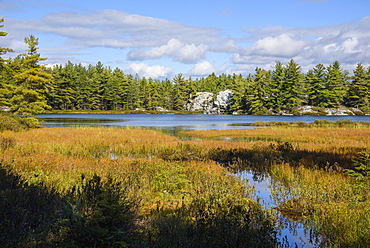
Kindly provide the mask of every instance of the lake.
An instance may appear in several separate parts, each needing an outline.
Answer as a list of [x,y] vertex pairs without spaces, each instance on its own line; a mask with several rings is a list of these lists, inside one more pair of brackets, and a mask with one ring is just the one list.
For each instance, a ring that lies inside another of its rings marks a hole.
[[[258,121],[279,121],[290,122],[295,121],[312,122],[316,120],[329,120],[333,121],[342,120],[365,121],[370,121],[370,116],[260,116],[238,115],[189,115],[167,114],[149,115],[151,114],[45,114],[36,116],[42,122],[42,126],[47,127],[68,127],[91,126],[118,127],[135,127],[155,129],[160,130],[171,135],[177,135],[177,131],[184,130],[231,129],[239,129],[256,128],[254,127],[245,125]],[[305,232],[310,230],[306,228],[301,224],[291,221],[283,216],[279,219],[284,222],[285,227],[281,228],[279,236],[280,239],[287,238],[288,242],[292,244],[296,243],[298,247],[315,247],[315,244],[309,244],[310,236]],[[242,179],[247,179],[249,184],[256,187],[257,195],[266,206],[271,207],[275,206],[271,196],[271,179],[268,175],[262,180],[254,180],[253,172],[247,171],[243,171],[234,175]]]
[[48,127],[61,127],[92,126],[125,127],[140,127],[144,128],[149,127],[151,128],[156,127],[162,129],[173,130],[177,129],[188,130],[225,129],[241,129],[252,128],[249,126],[244,125],[259,121],[283,121],[290,122],[295,121],[312,122],[319,119],[324,120],[322,119],[334,121],[341,120],[366,121],[370,121],[370,116],[265,116],[243,115],[198,115],[160,114],[156,115],[150,114],[43,114],[36,117],[43,122],[41,126]]

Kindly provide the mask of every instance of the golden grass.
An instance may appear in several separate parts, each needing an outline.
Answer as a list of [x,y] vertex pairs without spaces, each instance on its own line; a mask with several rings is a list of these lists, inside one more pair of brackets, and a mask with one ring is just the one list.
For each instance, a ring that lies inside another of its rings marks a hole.
[[[340,157],[349,161],[355,158],[358,153],[362,151],[370,151],[370,128],[260,128],[258,129],[219,130],[191,131],[187,132],[187,135],[204,139],[203,141],[198,141],[197,145],[215,148],[222,147],[225,149],[253,149],[257,144],[260,146],[267,146],[272,143],[281,142],[281,143],[288,142],[293,146],[295,150],[308,153],[317,153],[318,159],[325,160],[325,155],[329,154]],[[229,142],[221,141],[214,141],[213,139],[223,140],[226,138]]]
[[[244,190],[239,182],[228,174],[226,170],[214,162],[207,159],[203,161],[180,161],[185,156],[194,157],[190,154],[193,148],[175,138],[156,131],[133,129],[86,128],[76,129],[54,128],[43,128],[20,133],[8,132],[2,133],[0,139],[13,139],[15,145],[2,151],[1,157],[3,164],[11,166],[14,171],[22,176],[31,183],[43,182],[61,192],[66,191],[76,183],[82,174],[89,175],[98,174],[104,178],[108,175],[123,179],[129,176],[134,176],[139,182],[140,187],[136,189],[144,197],[143,209],[148,210],[159,202],[167,201],[167,206],[172,208],[174,203],[183,197],[186,201],[190,195],[209,194],[212,189],[206,187],[205,183],[216,184],[215,181],[225,186],[224,192],[231,194],[237,192],[242,198]],[[178,161],[172,161],[164,160],[160,157],[170,158]]]
[[[279,197],[281,206],[297,205],[302,213],[313,218],[320,233],[324,234],[328,244],[350,244],[345,242],[345,234],[355,245],[364,233],[358,226],[365,230],[366,222],[358,216],[368,217],[370,202],[358,202],[353,182],[342,171],[318,169],[314,165],[321,160],[316,156],[323,156],[323,162],[330,157],[336,161],[339,156],[344,163],[352,160],[359,151],[369,151],[370,139],[370,128],[272,128],[237,130],[190,131],[186,134],[203,140],[191,140],[183,141],[156,131],[135,129],[91,128],[68,129],[64,128],[42,128],[18,133],[7,131],[0,134],[0,158],[3,166],[9,167],[30,184],[43,184],[63,194],[76,184],[80,179],[82,174],[89,176],[96,174],[104,179],[113,175],[117,180],[129,183],[131,196],[140,195],[140,215],[149,216],[154,212],[165,210],[172,211],[180,208],[185,204],[195,208],[198,203],[204,207],[210,204],[221,208],[220,202],[232,202],[256,209],[256,204],[250,199],[246,199],[246,190],[242,183],[216,162],[237,162],[243,160],[255,163],[263,163],[267,161],[272,164],[271,173],[275,180],[274,191]],[[337,225],[351,229],[348,233]],[[285,142],[292,144],[293,150],[289,145],[285,146]],[[292,160],[290,164],[281,161]],[[303,166],[310,163],[309,169]],[[298,201],[289,201],[293,197]]]
[[370,239],[370,233],[369,229],[370,219],[370,208],[369,189],[360,191],[354,187],[353,182],[349,177],[338,171],[329,171],[306,168],[302,166],[294,168],[286,164],[273,165],[270,172],[273,179],[273,186],[272,188],[280,209],[284,212],[298,214],[300,219],[313,221],[315,225],[314,228],[321,236],[322,240],[322,245],[328,247],[364,247],[369,245]]

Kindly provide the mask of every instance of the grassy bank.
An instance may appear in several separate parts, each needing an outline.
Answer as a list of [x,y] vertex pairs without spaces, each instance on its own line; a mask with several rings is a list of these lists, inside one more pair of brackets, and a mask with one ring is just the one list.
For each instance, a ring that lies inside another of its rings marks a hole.
[[0,138],[1,156],[1,196],[0,206],[2,214],[0,240],[9,247],[48,247],[52,246],[75,247],[224,247],[226,243],[229,247],[276,247],[274,224],[275,219],[269,211],[264,210],[250,198],[252,193],[245,189],[242,183],[230,175],[225,168],[207,158],[206,150],[155,131],[145,130],[107,129],[101,128],[74,129],[42,128],[19,133],[8,131],[2,133]]
[[273,189],[278,205],[277,210],[314,227],[314,235],[322,236],[322,247],[366,247],[370,242],[368,238],[369,214],[369,158],[370,129],[363,127],[314,127],[284,127],[280,126],[263,129],[190,131],[185,135],[202,139],[183,141],[153,130],[100,128],[43,128],[19,132],[5,131],[0,134],[1,164],[0,175],[1,241],[11,247],[48,247],[52,246],[71,247],[290,247],[276,240],[276,218],[274,209],[265,209],[252,200],[254,192],[253,188],[245,188],[244,184],[230,174],[230,170],[236,170],[252,168],[270,173],[273,179]]
[[[230,130],[191,131],[186,134],[207,140],[198,141],[198,145],[203,144],[210,148],[214,143],[214,148],[219,150],[219,158],[237,170],[252,168],[266,171],[270,174],[273,180],[272,190],[278,205],[278,210],[293,219],[305,223],[313,228],[313,236],[320,237],[322,247],[366,247],[370,245],[370,197],[370,128],[357,126],[353,128],[341,127],[330,128],[326,127],[308,127],[293,128],[289,126],[276,125],[266,129]],[[223,144],[223,148],[215,144]]]

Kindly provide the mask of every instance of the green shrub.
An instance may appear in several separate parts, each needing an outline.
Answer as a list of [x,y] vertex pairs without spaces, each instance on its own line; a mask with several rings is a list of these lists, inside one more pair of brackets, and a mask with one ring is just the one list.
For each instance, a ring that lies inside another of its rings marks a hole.
[[68,247],[127,247],[131,237],[136,236],[132,234],[134,227],[133,223],[135,210],[138,202],[134,199],[130,199],[127,195],[126,186],[110,177],[106,180],[102,181],[101,177],[95,174],[92,178],[86,178],[82,175],[80,183],[73,187],[67,195],[67,199],[70,204],[63,210],[63,217],[58,224],[62,234],[54,243],[63,246],[68,245]]
[[35,128],[39,127],[39,121],[35,118],[30,117],[26,118],[23,118],[15,115],[4,113],[0,113],[0,132],[2,132],[6,130],[15,131],[19,131],[28,129],[33,128]]

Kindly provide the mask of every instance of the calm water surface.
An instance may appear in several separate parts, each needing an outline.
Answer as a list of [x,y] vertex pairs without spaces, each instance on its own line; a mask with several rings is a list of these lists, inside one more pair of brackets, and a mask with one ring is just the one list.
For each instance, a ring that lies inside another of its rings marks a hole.
[[[339,120],[370,121],[370,116],[259,116],[237,115],[186,115],[164,114],[157,115],[143,114],[132,114],[128,115],[124,114],[49,114],[47,115],[38,115],[37,118],[42,122],[42,126],[47,127],[67,127],[90,126],[123,127],[134,127],[158,129],[172,135],[176,135],[178,130],[199,130],[222,129],[244,129],[253,128],[255,127],[245,125],[258,121],[283,121],[288,122],[297,121],[312,122],[319,119],[335,121]],[[290,244],[297,244],[297,247],[315,247],[315,244],[310,244],[310,239],[308,234],[306,233],[307,229],[302,224],[291,221],[281,216],[280,222],[283,226],[280,230],[279,238],[282,240],[285,236]],[[271,196],[271,178],[267,175],[261,180],[256,180],[251,171],[244,171],[234,175],[242,179],[247,179],[250,185],[256,187],[257,192],[256,197],[258,197],[265,206],[272,207],[276,206]]]
[[153,115],[147,114],[50,114],[46,115],[37,115],[37,118],[43,122],[42,126],[49,127],[64,127],[94,125],[104,126],[137,127],[158,127],[164,129],[175,129],[194,130],[217,129],[239,129],[252,128],[249,126],[244,125],[259,121],[284,121],[288,122],[297,121],[312,122],[318,119],[323,119],[335,121],[340,120],[370,121],[370,116],[261,116],[239,115],[188,115],[166,114]]

